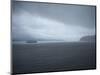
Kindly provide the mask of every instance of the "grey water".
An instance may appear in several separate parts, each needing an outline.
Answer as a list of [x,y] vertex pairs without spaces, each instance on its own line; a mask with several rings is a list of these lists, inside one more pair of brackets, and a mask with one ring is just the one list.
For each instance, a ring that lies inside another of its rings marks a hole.
[[56,42],[58,43],[35,43],[31,44],[33,43],[25,44],[13,44],[12,49],[13,49],[12,53],[13,51],[13,73],[16,74],[31,73],[48,72],[62,71],[77,70],[91,69],[95,69],[96,67],[96,43],[94,42],[58,42],[60,43]]

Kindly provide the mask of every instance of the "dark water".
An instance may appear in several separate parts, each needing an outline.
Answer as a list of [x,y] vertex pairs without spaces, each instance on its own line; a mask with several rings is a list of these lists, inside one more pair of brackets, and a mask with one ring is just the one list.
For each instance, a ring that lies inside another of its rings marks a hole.
[[81,42],[72,42],[74,43],[70,42],[72,43],[49,43],[33,44],[13,44],[12,47],[13,56],[12,54],[13,60],[13,73],[17,74],[26,73],[33,73],[46,72],[61,71],[78,70],[91,69],[95,69],[96,67],[96,50],[95,43]]

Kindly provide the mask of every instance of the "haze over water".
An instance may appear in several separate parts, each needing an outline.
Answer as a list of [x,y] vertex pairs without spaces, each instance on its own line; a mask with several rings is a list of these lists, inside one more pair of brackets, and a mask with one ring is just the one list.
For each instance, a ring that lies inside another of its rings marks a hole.
[[79,41],[81,37],[95,35],[95,10],[96,10],[94,6],[80,6],[66,5],[60,4],[62,5],[53,4],[49,4],[41,3],[37,3],[23,2],[15,1],[11,4],[13,5],[12,12],[12,39],[15,40],[25,41],[29,40],[44,41],[48,41],[46,42],[53,41],[63,41],[70,42]]

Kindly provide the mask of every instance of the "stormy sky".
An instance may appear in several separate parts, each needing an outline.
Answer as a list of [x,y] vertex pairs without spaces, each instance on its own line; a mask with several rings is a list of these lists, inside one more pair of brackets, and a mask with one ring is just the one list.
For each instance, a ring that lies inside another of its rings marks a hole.
[[15,40],[33,40],[50,41],[79,41],[81,37],[89,35],[95,35],[95,6],[83,6],[77,5],[59,4],[55,4],[43,3],[31,2],[13,1],[12,6],[12,39]]

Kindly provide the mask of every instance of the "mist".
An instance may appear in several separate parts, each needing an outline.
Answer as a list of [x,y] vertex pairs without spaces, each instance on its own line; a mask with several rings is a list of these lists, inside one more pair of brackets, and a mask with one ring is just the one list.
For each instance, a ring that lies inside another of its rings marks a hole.
[[[18,2],[14,2],[13,6],[12,15],[12,36],[13,40],[29,40],[46,41],[69,41],[67,42],[75,41],[79,41],[82,37],[90,35],[95,35],[95,15],[94,17],[95,13],[95,8],[93,7],[85,6],[84,8],[81,6],[75,6],[74,8],[70,5],[59,5],[60,8],[59,8],[56,6],[52,4],[53,6],[48,5],[50,4],[42,4],[38,5],[37,3],[30,3]],[[68,13],[70,8],[70,11],[72,11],[74,12]],[[77,15],[76,11],[77,9],[78,13]],[[87,16],[88,14],[88,18],[87,20]],[[46,14],[42,13],[45,12]],[[84,12],[81,11],[85,10],[84,11]],[[54,8],[52,7],[54,6]],[[55,8],[55,10],[53,9]],[[57,11],[56,9],[57,7]],[[82,13],[84,14],[81,14]]]

